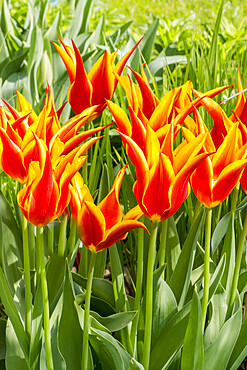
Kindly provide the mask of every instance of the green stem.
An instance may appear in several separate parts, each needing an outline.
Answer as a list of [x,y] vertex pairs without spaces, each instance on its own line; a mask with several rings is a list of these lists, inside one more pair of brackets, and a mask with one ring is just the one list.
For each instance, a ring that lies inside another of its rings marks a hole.
[[142,364],[143,364],[145,370],[149,368],[150,353],[151,343],[152,321],[153,301],[153,273],[154,259],[156,247],[156,243],[158,226],[158,222],[153,221],[152,225],[152,229],[150,237],[148,256],[147,266],[146,289],[146,303],[145,322],[144,345]]
[[50,319],[49,309],[48,290],[47,283],[45,265],[44,247],[43,240],[43,227],[37,227],[36,231],[37,233],[37,248],[39,252],[40,275],[41,284],[42,290],[43,312],[44,322],[44,336],[46,356],[47,370],[54,370],[52,355],[51,342],[49,317]]
[[197,217],[199,213],[201,206],[201,204],[199,200],[197,199],[194,212],[193,218],[192,220],[192,224],[193,224]]
[[66,239],[67,223],[68,217],[65,213],[62,218],[61,223],[59,234],[58,251],[58,256],[64,256],[65,252],[66,243]]
[[29,254],[28,237],[28,223],[23,214],[22,216],[22,223],[23,245],[23,252],[24,270],[25,292],[25,326],[27,334],[30,339],[31,335],[31,319],[32,321],[31,314],[31,289],[30,268],[30,258]]
[[54,223],[52,223],[48,225],[48,245],[47,252],[49,256],[52,256],[54,251]]
[[240,270],[241,266],[242,255],[246,236],[247,234],[247,214],[244,221],[244,223],[243,228],[240,236],[239,243],[237,249],[237,253],[236,257],[235,266],[232,284],[231,289],[230,300],[228,308],[228,315],[230,315],[232,310],[233,306],[236,296]]
[[237,204],[239,191],[240,185],[240,183],[238,183],[235,187],[233,193],[231,205],[231,211],[232,213],[235,212]]
[[94,269],[96,257],[96,253],[91,252],[90,262],[89,267],[87,282],[86,291],[85,301],[84,320],[83,341],[83,348],[81,365],[81,369],[84,370],[88,369],[88,348],[89,326],[89,322],[90,306],[91,294],[93,278],[94,273]]
[[[136,288],[134,306],[134,310],[139,310],[142,296],[143,271],[143,256],[144,234],[144,229],[140,228],[138,231],[137,255],[137,271],[136,284]],[[139,318],[139,313],[138,311],[132,322],[130,337],[131,339],[132,347],[134,350],[134,354],[135,352],[136,346],[137,330]],[[143,218],[139,220],[139,221],[143,222]]]
[[212,209],[208,208],[207,209],[206,217],[205,234],[205,245],[204,266],[204,287],[203,291],[202,308],[202,315],[203,327],[205,327],[206,319],[207,308],[209,293],[209,288],[210,270],[209,272],[210,264],[210,251],[211,233],[212,213]]
[[29,247],[30,265],[30,270],[35,270],[35,230],[35,226],[33,224],[29,223],[28,228],[28,234],[29,238],[28,239]]
[[[163,265],[165,262],[166,245],[167,237],[168,223],[168,219],[165,219],[161,224],[161,233],[160,242],[159,259],[159,267]],[[164,273],[163,271],[162,277],[164,278]]]
[[70,225],[70,234],[68,243],[69,245],[68,254],[69,262],[74,252],[74,251],[76,240],[76,230],[77,232],[76,225],[76,220],[72,217],[71,216]]

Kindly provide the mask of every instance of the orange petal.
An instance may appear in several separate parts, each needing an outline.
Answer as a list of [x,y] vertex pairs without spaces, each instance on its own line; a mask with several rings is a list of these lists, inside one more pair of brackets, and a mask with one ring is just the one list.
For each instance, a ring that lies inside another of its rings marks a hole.
[[107,105],[112,114],[117,125],[119,131],[126,135],[131,136],[132,130],[131,124],[125,111],[116,104],[110,101],[111,100],[106,100]]
[[105,240],[98,244],[95,251],[98,252],[108,248],[109,247],[118,241],[124,239],[127,235],[128,232],[134,229],[138,228],[142,228],[148,231],[144,224],[140,222],[132,220],[127,220],[129,221],[123,221],[116,225],[111,228],[107,234]]
[[76,68],[75,64],[73,60],[67,52],[63,50],[60,46],[53,42],[52,42],[56,49],[63,61],[68,73],[70,79],[70,83],[73,83],[75,79],[76,73]]
[[95,204],[87,201],[85,201],[82,206],[81,211],[78,216],[77,222],[77,226],[79,235],[83,242],[90,250],[95,252],[98,244],[104,239],[105,229],[105,220],[103,214]]

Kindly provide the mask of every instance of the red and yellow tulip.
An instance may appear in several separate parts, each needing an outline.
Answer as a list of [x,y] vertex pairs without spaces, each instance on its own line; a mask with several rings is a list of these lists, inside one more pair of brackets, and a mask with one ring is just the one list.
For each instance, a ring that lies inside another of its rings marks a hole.
[[[61,127],[54,106],[54,102],[48,88],[43,108],[38,117],[31,106],[22,95],[18,92],[18,98],[21,109],[20,113],[8,104],[10,114],[0,105],[0,166],[6,173],[19,182],[24,183],[27,178],[29,164],[33,161],[37,161],[37,146],[34,138],[34,134],[45,143],[48,149],[52,162],[54,162],[59,156],[67,154],[83,141],[108,126],[108,125],[85,131],[81,133],[77,134],[82,125],[93,117],[98,106],[90,107],[81,114],[72,118]],[[86,150],[95,142],[95,138],[86,142]]]
[[124,174],[127,166],[120,170],[116,177],[113,185],[109,193],[98,205],[95,205],[92,197],[87,187],[83,182],[82,178],[78,172],[72,181],[73,186],[71,189],[71,202],[70,202],[72,214],[76,221],[79,235],[82,241],[87,248],[93,252],[98,252],[107,248],[116,242],[125,238],[130,230],[140,228],[147,229],[142,223],[137,221],[143,214],[138,206],[130,210],[123,218],[123,212],[120,204],[119,203],[119,193]]
[[79,148],[66,156],[60,157],[58,165],[54,168],[51,158],[45,144],[34,133],[34,136],[38,153],[38,160],[31,162],[28,168],[27,185],[19,192],[17,197],[18,203],[26,219],[35,226],[43,226],[60,216],[68,205],[70,198],[70,194],[69,185],[72,178],[85,162],[86,158],[82,156],[83,149]]
[[98,109],[97,112],[99,116],[105,108],[105,99],[111,99],[116,88],[118,80],[117,80],[116,75],[120,75],[130,56],[136,48],[138,44],[130,51],[126,53],[114,67],[114,62],[117,55],[117,51],[111,54],[106,51],[104,53],[93,66],[89,73],[86,72],[84,66],[80,52],[73,41],[72,41],[74,52],[71,47],[65,44],[61,38],[59,38],[64,48],[63,50],[58,44],[53,43],[64,63],[70,79],[70,85],[67,92],[68,100],[73,110],[77,114],[79,114],[86,109],[94,105],[98,105]]

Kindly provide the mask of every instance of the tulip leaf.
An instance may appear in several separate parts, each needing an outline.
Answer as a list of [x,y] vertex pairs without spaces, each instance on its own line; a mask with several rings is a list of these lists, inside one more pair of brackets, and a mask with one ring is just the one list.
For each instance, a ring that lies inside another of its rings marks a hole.
[[158,27],[159,21],[160,20],[156,19],[155,20],[149,27],[145,34],[143,39],[140,44],[140,49],[145,62],[148,63],[149,63],[151,58],[152,52],[153,47],[156,34]]
[[216,292],[212,297],[210,304],[210,308],[211,316],[209,320],[209,323],[205,331],[204,338],[204,345],[205,349],[211,345],[214,341],[219,333],[223,325],[224,325],[226,312],[227,308],[226,301],[226,297],[225,290],[222,288],[220,292]]
[[74,20],[71,24],[71,27],[68,32],[68,38],[70,39],[74,39],[78,34],[83,33],[87,31],[89,26],[89,19],[91,8],[93,4],[93,0],[79,0],[74,10],[74,15],[73,13]]
[[[98,278],[93,278],[92,289],[92,295],[105,301],[113,307],[115,307],[115,301],[112,283],[107,280],[102,279]],[[72,273],[73,280],[79,285],[85,289],[86,289],[87,279],[76,273]]]
[[194,291],[191,306],[191,310],[188,324],[185,335],[184,343],[182,352],[181,365],[181,370],[191,369],[192,370],[202,370],[203,366],[203,329],[202,316],[201,305],[200,300],[195,289]]
[[226,291],[226,295],[227,303],[228,303],[230,296],[231,289],[233,277],[235,266],[235,240],[234,219],[234,213],[232,213],[230,217],[227,232],[224,240],[224,244],[222,250],[222,256],[225,252],[226,256],[226,264],[224,273],[221,282]]
[[21,320],[13,299],[13,297],[9,289],[7,281],[2,269],[1,267],[0,270],[0,297],[8,316],[11,321],[14,330],[19,341],[19,344],[22,350],[26,357],[27,358],[28,358],[28,354],[29,340],[25,331]]
[[40,356],[42,345],[42,338],[43,316],[43,304],[42,295],[41,284],[39,283],[36,290],[33,309],[32,314],[32,329],[31,333],[30,352],[29,359],[30,357],[30,362],[33,366],[34,369],[39,367]]
[[247,271],[242,272],[239,276],[238,287],[239,294],[242,294],[246,292],[247,290]]
[[166,247],[166,254],[167,266],[166,268],[168,280],[169,280],[170,275],[171,276],[177,264],[181,251],[179,237],[175,222],[173,216],[168,218],[168,231]]
[[204,370],[225,370],[229,361],[231,355],[234,347],[235,346],[241,329],[242,317],[242,305],[238,296],[236,312],[226,321],[215,340],[204,352]]
[[117,369],[126,370],[132,370],[137,369],[144,370],[143,366],[139,363],[132,357],[124,349],[118,341],[111,335],[105,332],[99,331],[101,330],[92,329],[92,333],[96,335],[90,335],[90,343],[97,355],[100,360],[100,365],[102,366],[102,370],[113,370]]
[[47,265],[47,280],[49,299],[50,305],[51,305],[53,301],[59,293],[59,290],[64,280],[64,276],[65,270],[66,261],[64,256],[59,256],[58,254],[54,253],[50,259]]
[[0,321],[0,360],[4,359],[5,358],[6,350],[6,328],[7,320],[5,320],[1,318]]
[[177,313],[177,303],[173,293],[168,285],[164,280],[162,276],[164,269],[162,265],[158,270],[156,270],[154,274],[153,287],[153,311],[152,334],[152,346],[154,346],[163,328],[166,324],[171,318],[175,314]]
[[247,355],[247,320],[245,320],[242,324],[240,332],[236,343],[234,347],[229,361],[227,367],[227,369],[232,370],[238,369],[240,365]]
[[227,213],[227,214],[223,216],[216,226],[212,236],[211,243],[212,254],[213,256],[216,251],[216,250],[220,243],[223,239],[227,231],[229,223],[230,215],[230,213]]
[[113,332],[118,331],[122,329],[128,325],[133,319],[137,313],[136,311],[126,311],[128,312],[123,312],[114,314],[106,317],[101,317],[98,313],[94,312],[91,312],[91,316],[92,316],[105,327],[110,331]]
[[6,334],[6,355],[5,360],[6,368],[9,369],[16,369],[27,370],[29,369],[28,364],[28,352],[25,356],[24,354],[21,347],[20,348],[21,341],[21,337],[20,339],[19,334],[16,333],[14,328],[10,320],[7,321]]
[[[155,344],[152,349],[151,353],[150,362],[150,370],[160,370],[169,366],[179,350],[181,348],[184,338],[189,319],[189,316],[191,308],[191,301],[185,305],[174,315],[162,329],[158,338]],[[213,275],[210,280],[209,291],[209,303],[219,284],[223,274],[225,265],[225,256],[223,256],[220,261]],[[201,301],[203,291],[200,291],[198,295]],[[163,344],[166,343],[166,346]]]
[[79,320],[78,315],[74,302],[75,298],[72,284],[71,274],[67,265],[66,271],[64,287],[63,296],[63,306],[59,325],[58,334],[58,338],[59,348],[62,355],[66,363],[66,368],[72,370],[81,369],[82,345],[82,340],[83,332],[81,328]]
[[197,243],[198,238],[201,226],[204,213],[202,209],[196,219],[189,232],[183,247],[176,266],[169,282],[169,285],[173,292],[180,307],[182,306],[185,301],[187,294],[190,282],[191,275],[195,254]]

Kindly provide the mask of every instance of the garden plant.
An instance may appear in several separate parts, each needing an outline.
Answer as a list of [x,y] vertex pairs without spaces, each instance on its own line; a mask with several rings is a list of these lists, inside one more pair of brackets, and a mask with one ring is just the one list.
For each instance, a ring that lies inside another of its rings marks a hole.
[[239,26],[237,33],[233,23],[223,14],[229,3],[221,1],[218,5],[215,21],[194,30],[191,17],[172,21],[151,17],[144,29],[122,19],[107,21],[100,2],[89,0],[60,1],[53,3],[41,0],[18,1],[2,0],[0,16],[0,340],[0,369],[46,369],[69,370],[86,369],[215,370],[238,369],[247,355],[247,322],[245,313],[247,286],[247,106],[245,91],[247,86],[246,59],[246,26]]

